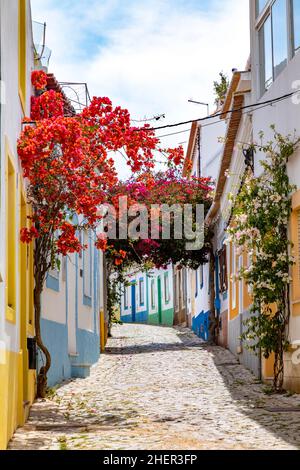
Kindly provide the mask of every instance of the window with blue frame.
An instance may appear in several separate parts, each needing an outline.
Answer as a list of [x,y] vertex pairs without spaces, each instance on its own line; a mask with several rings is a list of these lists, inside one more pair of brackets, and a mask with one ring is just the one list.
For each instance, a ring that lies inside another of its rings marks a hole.
[[165,273],[164,276],[164,296],[166,304],[169,303],[170,299],[170,292],[169,281],[169,277],[168,273]]
[[124,309],[127,310],[129,306],[128,290],[128,286],[124,286]]
[[145,304],[145,300],[144,283],[144,278],[140,278],[139,281],[139,296],[140,306],[144,306]]
[[84,244],[87,248],[83,252],[83,301],[84,305],[88,306],[92,306],[92,245],[89,232],[85,231],[83,235],[83,240]]

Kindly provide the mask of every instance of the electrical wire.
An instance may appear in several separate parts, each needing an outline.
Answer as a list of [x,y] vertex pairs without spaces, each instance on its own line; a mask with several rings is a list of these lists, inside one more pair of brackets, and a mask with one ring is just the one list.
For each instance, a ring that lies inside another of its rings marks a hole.
[[[250,105],[247,107],[252,107],[256,106],[256,108],[255,109],[251,109],[241,114],[244,115],[250,114],[254,111],[257,111],[273,105],[282,101],[283,101],[288,98],[295,94],[300,92],[300,90],[296,90],[295,92],[291,93],[288,95],[283,95],[283,97],[276,98],[273,102],[273,100],[266,102]],[[190,128],[185,130],[172,133],[159,136],[157,136],[158,139],[162,138],[177,135],[184,133],[190,132],[191,130]],[[221,121],[216,121],[207,124],[201,125],[201,128],[203,128],[219,124],[220,122]],[[231,112],[232,113],[236,112],[241,110],[242,108],[232,110],[225,113],[221,113],[217,115],[211,116],[209,118],[213,118],[219,115],[224,115]],[[200,119],[198,120],[190,121],[192,122],[198,122],[202,120]],[[208,118],[203,118],[201,119],[205,120]],[[248,108],[243,106],[243,109]]]
[[217,113],[211,116],[181,122],[162,126],[157,127],[141,128],[137,128],[136,131],[141,131],[139,130],[148,131],[155,131],[170,128],[172,128],[197,122],[202,122],[206,121],[238,112],[242,111],[246,109],[252,109],[256,107],[266,105],[266,106],[274,104],[280,101],[282,101],[291,97],[295,94],[300,92],[299,88],[293,92],[283,95],[277,98],[271,99],[260,103],[256,103],[249,105],[244,106],[224,112]]

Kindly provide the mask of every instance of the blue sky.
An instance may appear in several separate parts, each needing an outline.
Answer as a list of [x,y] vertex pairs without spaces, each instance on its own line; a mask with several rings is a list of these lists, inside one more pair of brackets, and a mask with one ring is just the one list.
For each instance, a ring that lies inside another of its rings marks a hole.
[[[88,83],[92,95],[109,96],[115,104],[127,107],[135,119],[141,119],[165,112],[166,118],[163,124],[201,117],[205,114],[205,108],[187,103],[189,98],[213,103],[212,85],[221,70],[230,75],[232,68],[244,69],[249,53],[249,39],[248,0],[66,0],[31,0],[33,19],[47,23],[47,44],[52,50],[50,69],[60,81],[83,81]],[[188,133],[164,139],[164,146],[173,146],[188,140]]]

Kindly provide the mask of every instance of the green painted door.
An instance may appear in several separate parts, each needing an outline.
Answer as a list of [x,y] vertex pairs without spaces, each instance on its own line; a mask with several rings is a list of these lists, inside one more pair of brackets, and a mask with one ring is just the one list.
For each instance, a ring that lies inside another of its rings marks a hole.
[[158,316],[159,324],[162,324],[162,289],[161,282],[161,278],[159,275],[158,280]]

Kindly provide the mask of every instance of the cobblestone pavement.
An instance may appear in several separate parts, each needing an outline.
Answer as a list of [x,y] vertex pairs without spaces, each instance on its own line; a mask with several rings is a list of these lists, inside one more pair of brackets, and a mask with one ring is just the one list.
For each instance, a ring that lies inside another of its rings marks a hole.
[[268,396],[266,387],[258,382],[229,352],[218,347],[205,344],[188,330],[136,325],[124,325],[114,327],[113,338],[109,340],[107,352],[93,368],[89,379],[78,379],[62,385],[51,400],[39,401],[33,406],[30,419],[24,427],[18,430],[10,445],[10,449],[59,449],[152,450],[241,449],[300,449],[300,396]]

